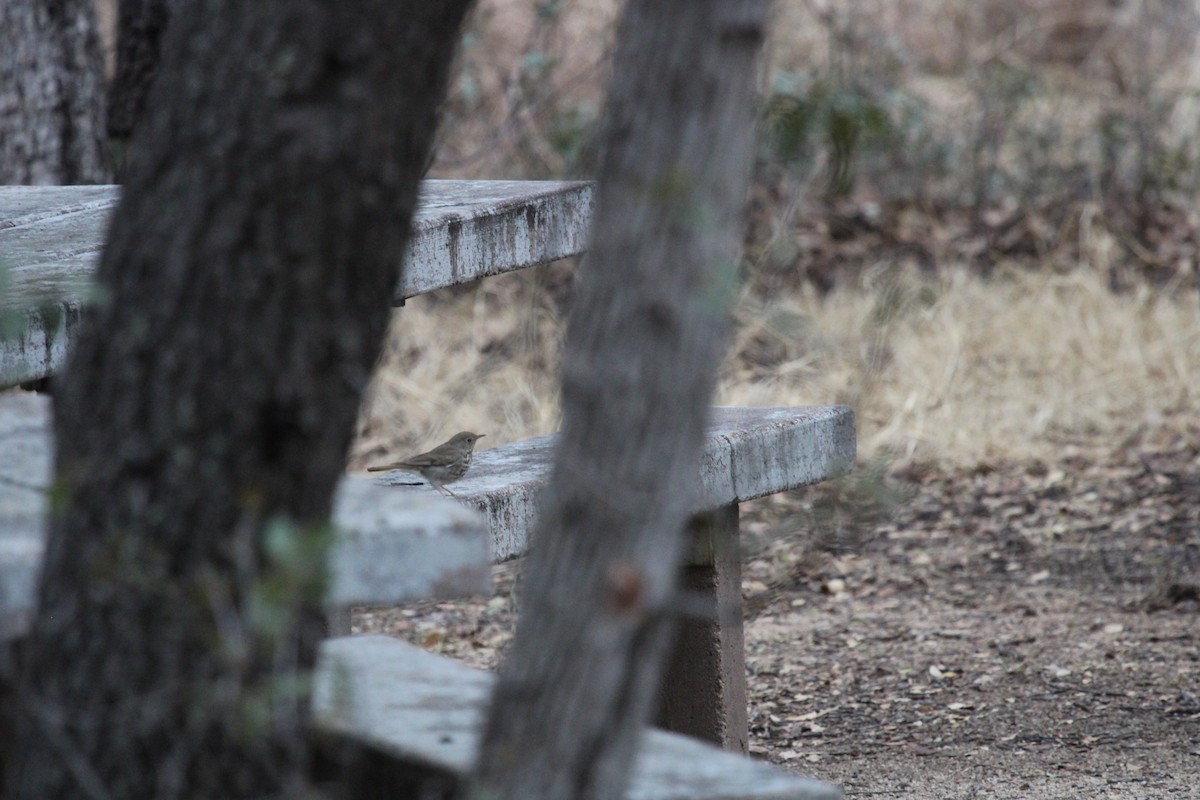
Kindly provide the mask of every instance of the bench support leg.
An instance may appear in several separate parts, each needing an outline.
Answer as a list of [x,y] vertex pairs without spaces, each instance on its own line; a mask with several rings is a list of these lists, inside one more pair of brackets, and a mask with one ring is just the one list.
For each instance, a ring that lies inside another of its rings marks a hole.
[[740,556],[738,538],[738,508],[736,504],[695,516],[690,525],[693,536],[691,556],[682,576],[681,588],[696,598],[703,597],[710,611],[706,618],[687,617],[681,621],[660,689],[657,725],[665,729],[714,742],[733,752],[748,753],[747,694],[742,617]]

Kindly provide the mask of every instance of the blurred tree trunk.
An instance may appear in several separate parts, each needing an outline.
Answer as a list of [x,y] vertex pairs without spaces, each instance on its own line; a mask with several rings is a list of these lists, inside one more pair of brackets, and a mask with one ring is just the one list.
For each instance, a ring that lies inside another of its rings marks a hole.
[[181,0],[119,0],[117,9],[116,54],[115,74],[109,86],[108,99],[107,133],[122,164],[126,156],[136,122],[142,117],[150,86],[157,73],[161,55],[161,43],[174,8]]
[[357,409],[377,356],[459,27],[470,0],[367,0],[341,4],[317,0],[185,0],[163,44],[161,74],[152,87],[98,274],[103,300],[90,313],[56,395],[56,489],[38,610],[15,688],[19,717],[8,799],[300,797],[307,759],[307,690],[304,681],[322,631],[321,587],[332,493],[342,471]]
[[104,131],[104,83],[102,50],[92,0],[3,0],[0,4],[0,184],[82,184],[110,182],[111,176],[107,161]]
[[472,789],[472,798],[615,798],[624,791],[640,730],[646,724],[671,627],[670,618],[699,453],[736,279],[741,216],[752,160],[756,67],[766,25],[766,0],[630,0],[620,24],[606,114],[593,237],[568,332],[563,379],[564,421],[558,453],[529,564],[517,634],[496,689]]

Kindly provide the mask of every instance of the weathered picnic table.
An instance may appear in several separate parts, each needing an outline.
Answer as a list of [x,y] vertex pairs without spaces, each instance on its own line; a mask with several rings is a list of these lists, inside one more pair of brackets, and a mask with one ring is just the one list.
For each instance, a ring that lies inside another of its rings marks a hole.
[[[738,502],[822,480],[850,469],[855,451],[853,414],[844,407],[716,410],[697,475],[696,540],[683,582],[710,600],[711,618],[687,621],[664,682],[661,721],[671,729],[697,735],[744,753],[747,742],[738,542]],[[488,680],[466,668],[381,637],[347,637],[327,641],[318,670],[315,703],[319,727],[351,737],[389,763],[420,762],[451,786],[469,763]],[[114,187],[0,187],[0,266],[7,266],[13,280],[0,309],[20,316],[19,336],[0,346],[0,386],[45,378],[59,369],[75,335],[80,308],[117,192]],[[581,183],[431,181],[426,186],[397,299],[582,252],[586,245],[591,189]],[[394,474],[372,480],[347,475],[340,488],[335,522],[344,531],[335,550],[333,609],[466,590],[478,577],[478,551],[465,544],[457,559],[442,559],[442,545],[424,546],[451,536],[471,540],[471,522],[441,523],[463,508],[447,510],[427,487],[397,488]],[[7,617],[9,638],[20,635],[30,616],[48,475],[49,407],[45,397],[0,394],[0,420],[10,417],[8,433],[0,426],[0,464],[13,463],[16,476],[0,472],[0,512],[13,518],[13,545],[0,538],[0,614]],[[802,779],[683,737],[648,732],[630,796],[649,798],[834,798],[841,794],[832,786]],[[470,474],[455,487],[461,499],[481,511],[493,562],[527,552],[553,439],[544,437],[479,452]],[[387,575],[401,554],[424,562],[425,583]],[[361,573],[373,552],[386,553],[375,573]],[[329,681],[350,685],[353,702],[329,688]],[[458,703],[455,713],[441,713],[450,697]],[[338,558],[350,565],[338,579]],[[432,505],[410,505],[422,495]],[[457,570],[463,581],[445,579]]]
[[[343,736],[376,755],[358,766],[356,793],[372,797],[397,773],[379,764],[379,759],[420,762],[426,787],[442,787],[448,797],[471,764],[491,682],[488,676],[385,636],[356,636],[329,639],[323,646],[316,678],[314,713],[320,730]],[[477,514],[432,492],[398,491],[392,486],[349,475],[340,485],[335,517],[339,533],[333,556],[331,608],[477,593],[486,590],[487,528]],[[0,648],[26,631],[33,607],[33,578],[40,560],[42,537],[40,520],[45,511],[49,477],[49,399],[24,392],[0,397],[0,586],[8,587],[0,595]],[[628,797],[658,800],[694,798],[760,800],[832,800],[841,794],[827,784],[799,778],[681,735],[647,729]],[[476,483],[495,480],[495,459],[483,469]],[[701,480],[719,480],[711,466],[720,459],[709,459]]]
[[[22,187],[0,185],[0,313],[18,316],[17,334],[0,339],[0,387],[39,380],[58,371],[77,332],[81,305],[93,296],[90,279],[103,245],[107,224],[119,196],[119,186]],[[426,180],[416,215],[396,300],[581,253],[586,249],[592,190],[590,183],[579,182]]]

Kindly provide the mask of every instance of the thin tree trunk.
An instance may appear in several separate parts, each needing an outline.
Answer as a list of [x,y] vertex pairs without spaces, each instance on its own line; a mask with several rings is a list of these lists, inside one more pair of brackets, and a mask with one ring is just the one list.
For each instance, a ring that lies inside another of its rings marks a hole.
[[472,798],[614,798],[623,795],[639,732],[647,720],[668,637],[672,602],[697,463],[736,276],[741,213],[751,166],[756,61],[765,32],[765,0],[630,0],[621,23],[606,116],[594,232],[568,332],[563,381],[564,422],[555,468],[529,563],[517,635],[497,686],[471,794]]
[[305,678],[320,634],[325,531],[357,409],[377,356],[457,35],[468,1],[187,0],[164,41],[161,74],[154,84],[99,270],[101,297],[67,365],[56,401],[56,495],[36,616],[16,690],[20,713],[9,799],[294,797],[303,790],[307,746]]
[[75,184],[104,183],[110,180],[104,131],[104,90],[103,55],[92,0],[3,0],[0,4],[0,184]]

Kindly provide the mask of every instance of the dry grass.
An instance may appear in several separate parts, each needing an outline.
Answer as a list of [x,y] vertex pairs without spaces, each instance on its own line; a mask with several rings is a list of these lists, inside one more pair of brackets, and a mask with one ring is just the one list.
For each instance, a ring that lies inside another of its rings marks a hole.
[[[1192,292],[1180,297],[1148,290],[1118,295],[1109,291],[1097,271],[1082,268],[1063,275],[1021,272],[986,281],[964,269],[940,278],[894,277],[835,292],[824,299],[802,291],[764,305],[746,297],[739,308],[733,350],[725,368],[717,402],[742,405],[850,403],[859,415],[860,457],[900,467],[914,462],[967,467],[1011,460],[1056,461],[1085,447],[1116,447],[1133,435],[1185,430],[1200,417],[1200,396],[1191,384],[1200,371],[1200,305]],[[488,446],[555,430],[558,418],[556,373],[562,324],[533,275],[487,280],[460,296],[421,297],[397,312],[385,359],[363,416],[354,464],[437,442],[459,429],[486,431]]]
[[[1083,447],[1113,447],[1139,433],[1183,429],[1197,417],[1199,401],[1187,378],[1200,374],[1200,313],[1195,293],[1140,289],[1114,295],[1105,279],[1157,259],[1169,274],[1194,275],[1194,248],[1128,246],[1129,232],[1104,227],[1120,224],[1121,190],[1186,182],[1200,163],[1190,122],[1200,80],[1200,57],[1195,56],[1196,13],[1166,0],[1123,6],[1096,0],[984,0],[868,0],[850,5],[823,0],[779,0],[771,45],[771,69],[825,76],[837,86],[870,86],[868,97],[914,96],[926,105],[908,133],[934,137],[899,141],[894,152],[865,155],[853,201],[903,196],[981,199],[1005,209],[1028,203],[1034,220],[1057,219],[1047,205],[1090,224],[1041,224],[1050,231],[1018,268],[983,278],[957,262],[967,257],[957,243],[976,234],[941,230],[932,216],[926,234],[937,263],[938,278],[870,266],[880,251],[866,248],[864,276],[821,298],[792,276],[766,298],[747,293],[737,311],[738,327],[717,400],[735,404],[851,403],[859,414],[860,455],[896,468],[923,462],[965,467],[1007,460],[1056,460]],[[415,299],[397,313],[384,361],[362,417],[352,465],[432,444],[463,428],[484,431],[488,447],[557,427],[556,371],[563,327],[542,271],[488,280],[469,290]],[[468,32],[434,175],[463,177],[559,177],[587,167],[585,140],[598,109],[616,0],[583,0],[578,3],[483,0]],[[769,235],[787,242],[815,191],[825,155],[819,147],[777,197]],[[1112,188],[1116,211],[1090,193]],[[1166,134],[1178,127],[1186,148]],[[1097,213],[1073,214],[1079,202]]]
[[385,453],[396,454],[443,440],[461,429],[486,433],[480,449],[557,429],[558,419],[556,368],[563,324],[541,291],[541,278],[550,267],[542,267],[528,272],[482,280],[467,292],[446,291],[414,298],[396,312],[376,379],[366,399],[351,463],[358,466]]
[[892,281],[873,290],[842,290],[820,303],[806,298],[788,298],[774,310],[807,321],[807,335],[796,340],[797,356],[771,371],[750,364],[735,371],[722,390],[723,401],[742,403],[841,401],[855,405],[859,419],[860,453],[867,459],[882,458],[897,467],[918,461],[969,467],[996,461],[1038,459],[1052,462],[1081,448],[1116,446],[1133,434],[1183,428],[1196,418],[1200,402],[1189,380],[1200,368],[1200,309],[1193,294],[1178,299],[1145,291],[1124,295],[1112,294],[1094,270],[1080,269],[1067,274],[1021,273],[988,282],[963,269],[936,281],[915,279]]
[[1144,291],[1123,297],[1110,293],[1097,272],[1081,269],[1064,276],[1024,273],[1010,282],[986,284],[959,272],[942,286],[943,298],[898,325],[892,344],[894,359],[876,392],[863,407],[868,450],[887,447],[905,458],[946,459],[958,463],[1034,458],[1053,461],[1076,446],[1115,446],[1134,434],[1194,422],[1200,403],[1190,383],[1200,367],[1200,317],[1194,295],[1177,301]]

